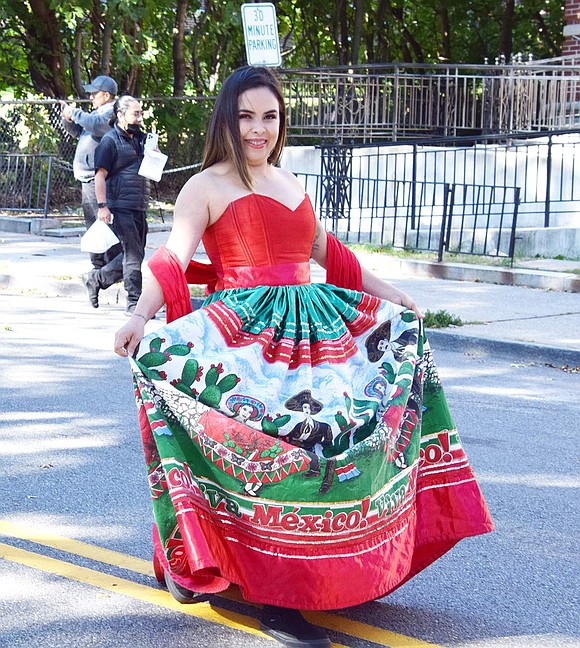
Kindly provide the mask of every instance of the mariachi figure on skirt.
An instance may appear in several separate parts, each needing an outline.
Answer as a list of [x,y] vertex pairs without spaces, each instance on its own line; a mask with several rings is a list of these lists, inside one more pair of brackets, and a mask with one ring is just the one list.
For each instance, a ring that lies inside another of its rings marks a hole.
[[[304,390],[284,403],[288,411],[303,412],[306,418],[300,423],[296,424],[284,438],[287,442],[312,452],[312,460],[309,471],[304,473],[303,477],[316,477],[320,475],[320,464],[319,455],[324,447],[331,446],[333,439],[332,431],[329,424],[314,419],[313,415],[318,414],[322,409],[322,403],[312,397],[310,390]],[[326,493],[332,485],[336,460],[331,457],[327,462],[324,477],[320,489],[320,493]],[[279,435],[283,436],[282,430]]]

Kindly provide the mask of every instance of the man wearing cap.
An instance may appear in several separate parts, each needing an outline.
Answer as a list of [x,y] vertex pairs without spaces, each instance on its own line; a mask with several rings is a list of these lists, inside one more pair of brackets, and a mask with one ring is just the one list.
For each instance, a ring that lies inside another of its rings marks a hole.
[[[93,110],[86,112],[66,102],[61,101],[61,114],[65,130],[71,135],[79,140],[76,149],[73,164],[74,177],[81,182],[82,192],[82,208],[87,229],[96,221],[98,210],[94,184],[95,171],[94,164],[94,152],[102,136],[111,129],[110,121],[113,111],[113,107],[118,88],[116,81],[111,76],[98,76],[89,84],[82,87],[90,94]],[[118,243],[103,254],[90,254],[94,269],[100,269],[112,265],[111,271],[122,266],[122,247]],[[89,297],[92,305],[98,308],[98,293],[86,284],[89,291]]]

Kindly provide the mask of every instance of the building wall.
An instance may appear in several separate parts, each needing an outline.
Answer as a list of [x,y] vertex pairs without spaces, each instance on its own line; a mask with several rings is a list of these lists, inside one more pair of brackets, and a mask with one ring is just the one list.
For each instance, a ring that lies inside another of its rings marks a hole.
[[564,56],[576,56],[580,57],[580,0],[566,0],[565,5],[565,20],[564,35],[565,37],[562,54]]

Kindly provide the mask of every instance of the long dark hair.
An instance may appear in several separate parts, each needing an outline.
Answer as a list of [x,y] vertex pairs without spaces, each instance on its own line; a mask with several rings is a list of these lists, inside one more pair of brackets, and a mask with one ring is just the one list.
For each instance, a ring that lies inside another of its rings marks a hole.
[[280,82],[270,69],[263,67],[244,66],[234,71],[225,81],[218,95],[209,124],[205,143],[202,170],[225,160],[232,160],[244,184],[248,189],[252,190],[252,180],[241,144],[239,121],[239,96],[250,89],[265,87],[275,95],[279,108],[279,136],[274,148],[268,158],[268,163],[275,164],[279,162],[286,140],[286,111]]

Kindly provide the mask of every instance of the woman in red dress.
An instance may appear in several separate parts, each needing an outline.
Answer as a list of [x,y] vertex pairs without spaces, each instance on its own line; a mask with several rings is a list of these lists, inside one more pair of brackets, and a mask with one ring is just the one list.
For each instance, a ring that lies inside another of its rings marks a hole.
[[[488,532],[494,527],[447,407],[421,322],[422,314],[411,297],[362,268],[352,253],[323,229],[299,180],[291,173],[277,166],[285,143],[286,119],[281,87],[271,70],[244,66],[227,78],[217,99],[208,130],[202,170],[185,184],[176,201],[173,226],[166,245],[156,252],[149,263],[151,272],[131,320],[115,334],[115,352],[131,358],[142,434],[152,483],[156,572],[180,602],[194,602],[197,592],[213,593],[236,583],[247,600],[262,603],[261,629],[287,646],[323,647],[331,644],[321,630],[305,621],[298,609],[331,609],[354,605],[386,595],[449,550],[461,538]],[[192,314],[187,283],[207,283],[208,296],[202,308]],[[325,432],[310,443],[314,423],[295,402],[299,394],[306,394],[316,406],[316,427]],[[144,324],[166,303],[168,324],[144,338]],[[310,283],[310,259],[327,269],[327,284]],[[190,261],[201,239],[213,266],[203,267]],[[240,413],[241,403],[254,404]],[[166,479],[158,479],[161,465]]]

